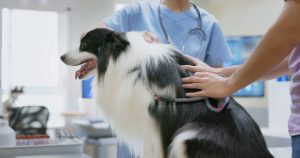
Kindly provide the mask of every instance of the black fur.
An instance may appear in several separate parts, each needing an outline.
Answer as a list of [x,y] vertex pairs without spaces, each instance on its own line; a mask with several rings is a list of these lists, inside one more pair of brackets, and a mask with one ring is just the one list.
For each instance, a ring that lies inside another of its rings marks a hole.
[[129,45],[129,43],[124,33],[119,33],[111,31],[107,29],[104,29],[98,28],[88,32],[81,40],[79,49],[80,53],[84,51],[92,53],[97,56],[98,65],[97,67],[99,80],[100,79],[106,71],[108,65],[109,59],[112,56],[115,61],[116,61],[121,52],[125,52],[125,51]]
[[[174,113],[172,105],[167,106],[162,103],[152,104],[149,108],[150,113],[155,117],[160,125],[163,142],[164,145],[165,157],[167,157],[168,148],[174,137],[179,134],[185,131],[196,130],[198,133],[196,138],[186,141],[187,149],[186,147],[187,155],[191,158],[255,158],[270,158],[272,157],[267,148],[261,132],[258,126],[246,111],[231,97],[229,104],[225,110],[220,113],[216,113],[209,110],[203,101],[186,104],[176,104],[177,111]],[[179,63],[165,63],[169,60],[160,61],[164,71],[162,76],[160,65],[156,70],[148,69],[148,73],[155,75],[148,79],[153,83],[151,84],[162,85],[167,79],[168,83],[176,86],[177,96],[179,98],[185,97],[186,89],[181,88],[180,78],[189,76],[190,74],[182,71],[178,65],[183,65],[190,64],[185,57],[178,53],[172,58]],[[159,110],[157,106],[164,106],[164,110]],[[211,102],[218,102],[211,98]],[[153,80],[153,78],[159,78],[159,80]]]
[[[155,101],[149,106],[149,114],[156,120],[160,127],[163,144],[165,158],[168,156],[170,145],[174,138],[182,132],[191,131],[197,131],[196,137],[185,141],[186,149],[185,147],[186,155],[190,158],[271,158],[273,157],[268,150],[261,132],[258,126],[242,106],[240,106],[235,100],[231,98],[228,106],[221,113],[216,113],[209,110],[203,101],[175,105],[176,112],[174,112],[174,106],[172,103]],[[103,76],[108,66],[108,60],[111,55],[116,62],[121,53],[126,53],[126,50],[130,45],[124,34],[116,33],[106,29],[97,29],[88,33],[81,41],[80,50],[94,53],[98,58],[98,73],[99,77]],[[180,68],[180,65],[192,64],[184,56],[174,50],[169,50],[174,52],[172,56],[160,59],[158,66],[154,67],[154,59],[150,59],[146,66],[146,76],[150,86],[155,85],[161,88],[171,85],[176,87],[176,95],[179,99],[185,97],[185,93],[192,90],[183,89],[181,86],[181,78],[186,77],[192,74],[184,71]],[[136,81],[142,79],[141,74],[142,70],[139,65],[132,68],[128,74],[138,71]],[[218,100],[210,99],[213,103]]]

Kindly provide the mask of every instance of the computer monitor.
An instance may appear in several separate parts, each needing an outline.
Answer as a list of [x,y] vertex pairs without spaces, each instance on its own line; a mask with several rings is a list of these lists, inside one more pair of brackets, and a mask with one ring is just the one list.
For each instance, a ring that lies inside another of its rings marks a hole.
[[[224,66],[239,65],[245,62],[245,61],[251,54],[261,39],[262,36],[227,36],[226,39],[229,47],[232,53],[233,57],[229,62],[224,63]],[[240,90],[236,92],[233,96],[240,97],[263,97],[264,95],[265,87],[265,83],[262,81],[258,82],[255,82]]]

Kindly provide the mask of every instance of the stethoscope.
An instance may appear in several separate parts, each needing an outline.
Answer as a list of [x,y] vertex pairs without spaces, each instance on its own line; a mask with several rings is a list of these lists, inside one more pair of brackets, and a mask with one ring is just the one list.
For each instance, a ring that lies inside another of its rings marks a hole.
[[[198,18],[198,26],[191,29],[188,33],[188,36],[185,40],[184,38],[184,43],[181,48],[181,52],[182,51],[184,52],[186,44],[190,37],[193,35],[199,34],[201,41],[201,46],[203,45],[206,40],[206,35],[202,27],[202,18],[199,10],[195,4],[193,3],[191,3],[193,8],[196,10]],[[165,27],[164,27],[161,15],[161,7],[159,4],[158,10],[158,14],[160,26],[164,35],[165,38],[168,43],[169,44],[173,44],[173,42],[170,37],[167,33]]]

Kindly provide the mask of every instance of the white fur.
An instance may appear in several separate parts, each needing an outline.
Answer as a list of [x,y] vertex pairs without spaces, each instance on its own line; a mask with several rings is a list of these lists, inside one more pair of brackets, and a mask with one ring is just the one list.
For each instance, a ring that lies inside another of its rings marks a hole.
[[65,55],[66,58],[64,62],[69,65],[76,66],[89,59],[96,59],[98,58],[94,55],[88,52],[80,52],[79,54],[79,50],[72,50],[74,51],[67,52]]
[[[148,111],[149,106],[153,101],[153,93],[160,95],[175,97],[175,87],[169,86],[163,89],[159,88],[154,85],[150,88],[147,80],[146,65],[150,60],[151,58],[152,66],[157,67],[159,60],[175,60],[170,57],[174,51],[173,46],[160,44],[150,44],[145,41],[144,38],[140,32],[131,32],[126,34],[130,44],[129,48],[125,52],[120,54],[120,55],[115,62],[111,57],[106,71],[104,77],[99,80],[97,73],[97,68],[85,75],[85,77],[90,76],[93,72],[95,76],[93,90],[95,101],[99,106],[103,114],[115,130],[118,136],[126,142],[134,153],[144,158],[163,158],[163,152],[159,126],[151,116]],[[96,56],[87,52],[73,53],[76,51],[65,54],[65,58],[64,62],[69,65],[78,65],[89,59],[96,59]],[[136,81],[139,72],[128,73],[134,68],[138,66],[142,69],[141,79]],[[160,109],[164,107],[159,105]],[[174,113],[176,109],[174,105]]]
[[[149,62],[149,58],[154,59],[154,66],[158,66],[158,59],[169,60],[174,60],[167,53],[174,53],[170,50],[175,49],[170,46],[159,44],[150,44],[145,41],[141,33],[135,32],[125,34],[130,42],[130,46],[125,53],[121,53],[116,62],[111,59],[110,60],[106,71],[104,77],[98,80],[98,75],[94,74],[97,72],[96,68],[85,76],[95,75],[93,90],[96,101],[100,108],[103,114],[114,128],[119,137],[129,144],[130,148],[136,155],[140,155],[144,158],[163,158],[163,152],[159,126],[149,114],[148,109],[151,102],[153,102],[153,91],[160,95],[166,95],[175,97],[175,88],[171,86],[161,89],[156,86],[148,87],[146,72],[146,63]],[[83,52],[77,53],[78,50],[65,54],[64,62],[69,65],[78,65],[89,59],[96,59],[96,56],[87,52]],[[127,73],[136,66],[140,66],[142,70],[142,80],[135,81],[138,74],[134,72],[129,74]]]
[[171,145],[170,151],[169,158],[187,158],[186,151],[186,147],[184,143],[187,140],[191,139],[195,137],[197,133],[197,131],[187,131],[182,133],[181,133],[175,137]]
[[[134,84],[134,82],[138,74],[136,73],[128,74],[129,71],[136,66],[140,65],[145,73],[145,64],[150,57],[157,59],[161,58],[166,55],[161,52],[171,53],[169,46],[158,44],[147,44],[141,34],[142,33],[133,32],[127,33],[127,37],[130,42],[130,46],[126,53],[122,53],[115,63],[111,58],[108,67],[103,79],[98,84],[98,88],[95,95],[98,103],[103,113],[117,132],[117,135],[130,145],[130,147],[136,154],[140,154],[145,158],[163,158],[162,144],[160,135],[159,128],[154,119],[149,115],[148,110],[149,105],[153,100],[153,96],[147,85],[146,74],[142,74],[142,78],[146,80],[140,80]],[[174,88],[170,87],[162,90],[156,87],[152,87],[153,90],[162,93],[174,96]]]

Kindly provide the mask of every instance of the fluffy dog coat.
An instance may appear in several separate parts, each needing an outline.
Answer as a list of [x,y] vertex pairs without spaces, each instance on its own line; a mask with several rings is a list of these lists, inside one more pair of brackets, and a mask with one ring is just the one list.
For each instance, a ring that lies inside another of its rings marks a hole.
[[[140,32],[118,33],[105,29],[96,29],[89,32],[82,38],[79,53],[68,53],[61,57],[64,62],[69,65],[78,65],[88,60],[97,60],[97,65],[93,70],[83,77],[88,76],[94,73],[96,77],[94,80],[94,97],[101,110],[116,132],[118,136],[124,140],[135,154],[145,158],[270,158],[272,157],[267,148],[260,130],[256,123],[242,107],[231,98],[227,106],[222,112],[218,113],[213,112],[207,108],[204,101],[197,101],[189,103],[177,103],[165,101],[158,101],[154,99],[154,94],[174,98],[184,98],[186,92],[194,90],[183,89],[181,86],[181,78],[193,75],[182,70],[179,65],[191,64],[186,58],[170,45],[160,44],[151,44],[146,42]],[[213,99],[209,99],[213,106],[219,101]]]

